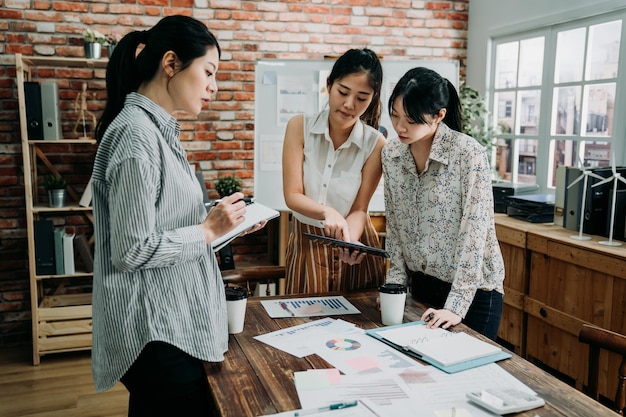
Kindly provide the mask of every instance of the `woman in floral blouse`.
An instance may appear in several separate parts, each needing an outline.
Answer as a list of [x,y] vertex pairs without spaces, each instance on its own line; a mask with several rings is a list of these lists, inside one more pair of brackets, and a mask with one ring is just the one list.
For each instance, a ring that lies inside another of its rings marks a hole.
[[387,227],[386,234],[386,248],[392,257],[386,282],[408,283],[410,277],[413,297],[429,305],[422,318],[430,326],[447,328],[462,322],[492,339],[496,338],[502,312],[504,265],[495,232],[490,169],[485,150],[477,141],[461,132],[461,108],[458,95],[453,85],[434,71],[420,67],[408,71],[396,85],[389,100],[389,110],[393,126],[398,136],[388,141],[382,152]]

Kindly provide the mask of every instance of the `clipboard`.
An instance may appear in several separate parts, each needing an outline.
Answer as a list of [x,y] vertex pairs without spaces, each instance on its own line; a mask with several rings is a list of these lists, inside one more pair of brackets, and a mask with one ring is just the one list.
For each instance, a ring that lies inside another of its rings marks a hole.
[[385,258],[389,258],[389,253],[382,249],[364,245],[343,241],[341,240],[305,232],[303,235],[308,238],[317,243],[329,244],[329,245],[341,248],[346,248],[350,250],[355,250],[360,252],[364,252],[371,255],[380,256]]
[[279,216],[280,212],[256,202],[251,203],[246,205],[245,221],[234,228],[234,229],[211,242],[211,246],[214,251],[217,252],[241,234],[253,228],[257,224],[264,220],[268,221]]

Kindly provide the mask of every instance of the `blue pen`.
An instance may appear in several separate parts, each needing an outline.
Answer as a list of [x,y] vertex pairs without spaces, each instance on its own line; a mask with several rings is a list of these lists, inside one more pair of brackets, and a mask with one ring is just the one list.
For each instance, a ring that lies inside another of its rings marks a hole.
[[308,415],[326,411],[337,410],[357,406],[358,402],[354,401],[352,402],[347,402],[332,404],[331,405],[314,409],[301,410],[294,413],[294,417]]

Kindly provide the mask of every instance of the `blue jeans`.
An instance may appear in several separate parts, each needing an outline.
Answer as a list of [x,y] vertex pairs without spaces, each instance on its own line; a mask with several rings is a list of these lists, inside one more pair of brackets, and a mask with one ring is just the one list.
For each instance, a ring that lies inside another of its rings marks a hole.
[[[495,341],[501,320],[503,305],[503,295],[495,290],[491,291],[477,290],[473,301],[463,321],[467,326]],[[420,272],[406,271],[411,279],[412,293],[413,298],[437,309],[442,309],[450,291],[451,284],[434,277]]]
[[490,291],[478,290],[475,295],[474,299],[463,321],[467,326],[488,337],[493,340],[496,339],[501,319],[503,307],[503,295],[495,290]]

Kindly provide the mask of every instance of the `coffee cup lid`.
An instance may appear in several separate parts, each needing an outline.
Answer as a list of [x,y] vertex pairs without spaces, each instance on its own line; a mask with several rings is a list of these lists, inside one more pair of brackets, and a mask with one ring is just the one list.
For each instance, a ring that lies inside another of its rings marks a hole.
[[407,288],[406,286],[402,284],[392,283],[388,283],[381,285],[378,287],[378,291],[383,293],[390,294],[400,294],[405,293],[407,292]]
[[226,287],[225,290],[226,299],[231,301],[244,299],[248,297],[248,292],[246,288],[238,286],[229,286],[231,287]]

